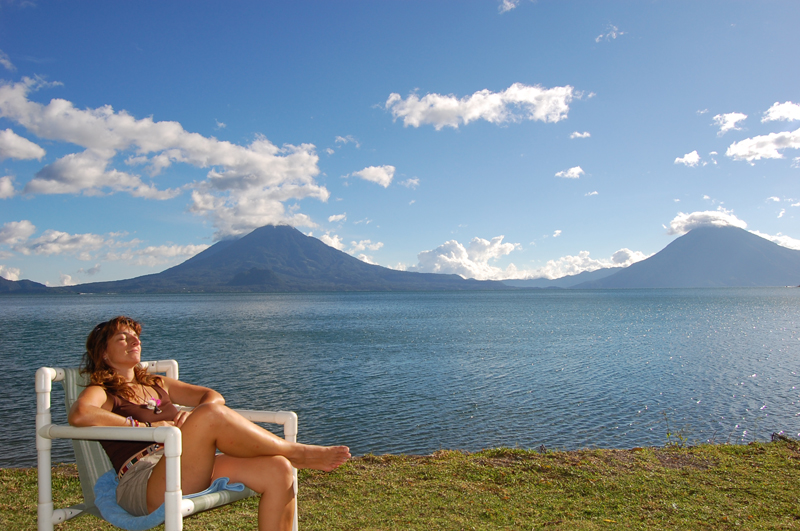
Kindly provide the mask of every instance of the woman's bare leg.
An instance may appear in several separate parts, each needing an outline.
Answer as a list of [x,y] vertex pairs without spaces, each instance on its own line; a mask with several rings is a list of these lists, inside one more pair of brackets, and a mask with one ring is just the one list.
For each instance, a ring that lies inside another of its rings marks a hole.
[[[199,405],[187,419],[181,428],[182,434],[181,480],[183,493],[200,492],[210,485],[215,463],[215,451],[218,449],[229,457],[248,458],[268,456],[285,457],[295,468],[310,468],[329,471],[334,469],[350,458],[349,450],[346,446],[326,447],[291,443],[258,426],[227,407],[213,403]],[[165,462],[163,458],[155,467],[148,483],[148,509],[152,511],[162,503],[165,489]]]
[[269,457],[237,458],[224,455],[217,455],[215,462],[215,466],[212,480],[221,477],[229,477],[231,481],[243,483],[261,494],[258,516],[258,531],[287,531],[291,530],[294,514],[294,494],[293,471],[291,463],[283,457]]

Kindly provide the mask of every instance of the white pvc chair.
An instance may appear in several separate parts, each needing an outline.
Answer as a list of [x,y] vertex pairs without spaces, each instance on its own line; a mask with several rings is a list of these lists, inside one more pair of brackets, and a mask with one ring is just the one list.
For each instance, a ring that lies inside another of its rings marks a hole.
[[[166,464],[165,531],[181,531],[184,517],[258,494],[248,488],[241,492],[223,491],[183,500],[180,480],[181,431],[175,427],[138,428],[114,427],[78,427],[53,425],[51,417],[51,396],[52,382],[61,380],[65,393],[65,404],[67,413],[88,381],[76,368],[57,368],[41,367],[36,373],[37,412],[36,417],[36,445],[38,456],[38,531],[52,531],[57,524],[86,512],[102,518],[94,502],[93,487],[99,477],[113,467],[98,440],[139,440],[164,444]],[[72,439],[85,503],[61,509],[54,509],[52,498],[51,447],[54,438]],[[286,441],[296,442],[297,430],[297,415],[293,412],[280,411],[276,412],[244,410],[235,410],[253,422],[282,424]],[[178,380],[178,365],[175,359],[140,363],[151,373],[161,373]],[[294,473],[295,507],[293,530],[298,530],[297,504],[297,469]]]

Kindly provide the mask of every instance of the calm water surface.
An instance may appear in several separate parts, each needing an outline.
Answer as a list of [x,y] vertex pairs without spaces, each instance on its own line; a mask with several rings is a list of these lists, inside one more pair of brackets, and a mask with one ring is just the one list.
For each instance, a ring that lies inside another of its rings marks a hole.
[[[442,448],[473,450],[501,446],[558,448],[625,447],[666,444],[668,431],[679,432],[690,441],[743,442],[768,439],[773,431],[800,437],[800,380],[797,375],[800,350],[800,289],[759,289],[547,291],[448,293],[251,294],[0,297],[0,356],[5,370],[0,373],[0,465],[35,466],[34,420],[35,416],[34,373],[39,366],[77,366],[86,336],[97,322],[125,313],[143,322],[143,359],[178,359],[182,379],[220,390],[233,407],[295,410],[299,417],[301,442],[349,445],[354,453],[429,453]],[[72,461],[70,444],[58,441],[53,450],[55,460]],[[59,385],[54,388],[54,421],[65,422]]]

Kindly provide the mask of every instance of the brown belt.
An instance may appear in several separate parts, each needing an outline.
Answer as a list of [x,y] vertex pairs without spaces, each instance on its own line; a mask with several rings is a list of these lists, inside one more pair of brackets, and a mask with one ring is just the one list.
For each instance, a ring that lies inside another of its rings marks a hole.
[[133,456],[130,460],[125,463],[120,469],[117,476],[118,480],[121,479],[124,474],[133,467],[133,465],[139,461],[143,458],[151,454],[156,452],[162,448],[161,444],[156,443],[149,446]]

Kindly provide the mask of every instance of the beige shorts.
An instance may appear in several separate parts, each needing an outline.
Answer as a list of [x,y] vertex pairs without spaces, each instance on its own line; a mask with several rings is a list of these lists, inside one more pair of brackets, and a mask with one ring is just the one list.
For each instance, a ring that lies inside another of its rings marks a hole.
[[132,468],[128,469],[119,482],[116,492],[117,503],[130,514],[134,516],[144,516],[148,514],[147,505],[147,484],[153,469],[163,456],[164,451],[163,448],[155,452],[144,457],[135,463]]

